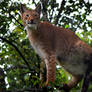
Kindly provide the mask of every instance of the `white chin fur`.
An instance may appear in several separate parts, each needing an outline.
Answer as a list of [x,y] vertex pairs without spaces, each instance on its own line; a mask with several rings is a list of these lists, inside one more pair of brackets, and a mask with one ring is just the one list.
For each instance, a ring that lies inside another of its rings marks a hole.
[[32,30],[36,30],[37,29],[37,25],[35,24],[27,24],[24,29],[26,30],[31,29]]

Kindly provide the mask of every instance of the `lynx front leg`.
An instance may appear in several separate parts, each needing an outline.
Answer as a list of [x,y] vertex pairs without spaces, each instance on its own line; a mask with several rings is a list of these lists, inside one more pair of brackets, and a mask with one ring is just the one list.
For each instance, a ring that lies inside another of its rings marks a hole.
[[64,85],[64,88],[62,88],[66,91],[64,92],[69,92],[74,86],[75,88],[77,84],[81,81],[82,77],[83,76],[80,76],[76,77],[78,76],[73,76],[72,81],[69,81],[69,83]]
[[50,82],[54,83],[55,79],[56,75],[55,77],[56,71],[56,59],[54,55],[51,55],[46,59],[45,60],[47,72],[47,76],[46,85],[47,87],[49,85],[49,81]]

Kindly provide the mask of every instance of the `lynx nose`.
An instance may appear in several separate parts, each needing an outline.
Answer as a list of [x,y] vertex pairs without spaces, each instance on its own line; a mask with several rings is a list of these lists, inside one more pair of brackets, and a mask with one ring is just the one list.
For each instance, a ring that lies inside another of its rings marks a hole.
[[32,20],[31,18],[30,23],[33,24],[33,19]]

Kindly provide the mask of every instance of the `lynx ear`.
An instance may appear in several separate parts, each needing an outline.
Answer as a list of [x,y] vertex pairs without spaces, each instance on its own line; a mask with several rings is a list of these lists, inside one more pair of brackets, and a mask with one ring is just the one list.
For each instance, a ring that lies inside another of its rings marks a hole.
[[41,4],[38,4],[35,10],[36,11],[40,14],[41,12]]
[[21,4],[20,7],[20,12],[23,13],[27,10],[27,9],[24,4]]

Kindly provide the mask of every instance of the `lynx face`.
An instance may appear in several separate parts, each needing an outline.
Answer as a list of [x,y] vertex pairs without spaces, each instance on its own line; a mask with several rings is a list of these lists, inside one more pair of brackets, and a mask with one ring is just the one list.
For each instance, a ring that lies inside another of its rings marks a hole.
[[21,17],[23,21],[23,25],[25,26],[25,30],[26,29],[36,30],[37,28],[38,23],[39,25],[40,19],[40,10],[41,9],[37,8],[34,10],[30,10],[25,7],[26,6],[21,6]]

